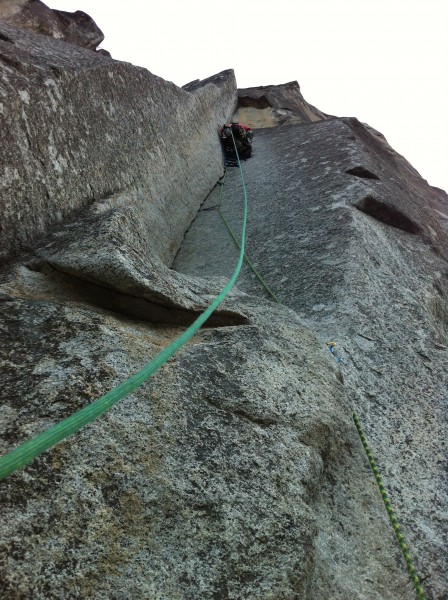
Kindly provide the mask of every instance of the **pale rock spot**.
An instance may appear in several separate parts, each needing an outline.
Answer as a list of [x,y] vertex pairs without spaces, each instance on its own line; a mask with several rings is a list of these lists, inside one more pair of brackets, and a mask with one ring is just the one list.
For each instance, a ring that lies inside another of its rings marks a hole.
[[446,214],[436,209],[433,210],[440,216],[445,219],[448,219],[448,214]]
[[58,101],[64,100],[61,92],[56,81],[51,78],[47,78],[44,82],[47,88],[48,97],[49,96],[53,112],[56,112],[58,105]]
[[20,90],[19,93],[19,95],[22,101],[28,105],[29,105],[30,98],[29,93],[25,90]]
[[19,173],[17,168],[13,168],[9,166],[5,166],[4,169],[4,173],[2,179],[2,183],[7,184],[5,183],[10,183],[14,181],[19,179]]

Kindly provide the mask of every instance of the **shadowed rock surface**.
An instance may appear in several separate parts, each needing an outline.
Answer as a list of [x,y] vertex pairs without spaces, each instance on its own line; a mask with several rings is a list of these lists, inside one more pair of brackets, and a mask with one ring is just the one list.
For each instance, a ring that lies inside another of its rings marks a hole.
[[[250,201],[248,253],[285,305],[273,304],[245,266],[236,288],[205,327],[145,384],[100,418],[0,483],[0,597],[10,600],[150,598],[156,600],[408,600],[415,595],[352,419],[353,406],[363,421],[430,599],[444,600],[447,520],[445,488],[448,318],[446,194],[428,186],[406,160],[395,153],[381,134],[353,119],[331,119],[305,103],[296,83],[240,91],[240,97],[270,105],[247,108],[269,112],[269,125],[288,124],[256,132],[254,157],[244,165]],[[0,24],[2,186],[0,190],[3,264],[0,274],[0,455],[103,395],[137,371],[180,333],[223,287],[237,260],[234,244],[214,208],[221,201],[217,180],[224,174],[217,128],[233,116],[238,99],[232,70],[178,88],[147,71],[50,37]],[[240,226],[242,199],[237,170],[227,172],[223,211],[236,229]],[[335,340],[338,363],[324,344]]]

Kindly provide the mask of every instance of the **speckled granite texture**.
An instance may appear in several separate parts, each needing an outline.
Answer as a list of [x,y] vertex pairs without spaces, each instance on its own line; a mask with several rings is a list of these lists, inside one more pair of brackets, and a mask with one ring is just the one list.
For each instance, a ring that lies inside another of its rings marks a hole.
[[[244,164],[249,200],[248,254],[284,304],[272,302],[245,266],[236,288],[206,327],[144,385],[102,417],[0,483],[0,597],[11,600],[412,600],[415,595],[352,419],[355,406],[378,461],[430,600],[446,600],[446,438],[448,291],[446,194],[428,186],[378,132],[352,119],[333,119],[306,104],[295,85],[265,88],[276,109],[274,122],[321,121],[260,130],[255,137],[253,158]],[[136,372],[183,330],[223,287],[237,260],[236,248],[214,208],[220,200],[216,183],[224,171],[217,127],[232,116],[238,99],[232,70],[180,89],[142,69],[51,38],[0,25],[2,149],[0,311],[0,450],[2,454],[95,399]],[[223,209],[237,231],[241,223],[242,195],[237,171],[228,171]],[[325,344],[336,341],[334,357]]]
[[[448,210],[447,194],[427,185],[404,159],[392,151],[384,140],[353,119],[335,119],[315,124],[260,130],[254,140],[254,158],[242,164],[250,203],[247,254],[283,304],[294,309],[317,335],[323,347],[330,341],[337,342],[335,353],[346,390],[365,427],[421,573],[434,598],[443,599],[446,590],[448,513],[446,470],[447,463],[448,353],[448,304],[447,222],[439,212]],[[216,189],[202,208],[186,237],[174,266],[186,274],[225,275],[237,255],[236,248],[214,206],[218,205],[220,190]],[[222,211],[237,232],[241,221],[241,182],[236,168],[227,173]],[[238,283],[239,289],[269,301],[269,297],[246,264]],[[357,522],[352,512],[343,517],[336,502],[333,517],[328,503],[321,504],[325,520],[338,522],[345,532]],[[326,567],[321,571],[337,579],[339,568],[324,544],[318,564]]]

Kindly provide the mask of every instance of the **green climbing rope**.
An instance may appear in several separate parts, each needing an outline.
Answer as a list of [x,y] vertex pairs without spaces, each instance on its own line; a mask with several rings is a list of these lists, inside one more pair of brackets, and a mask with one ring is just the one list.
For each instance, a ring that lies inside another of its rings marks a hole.
[[0,480],[15,472],[33,460],[42,453],[64,439],[72,435],[110,409],[122,399],[135,390],[151,377],[154,373],[186,343],[190,340],[226,297],[232,288],[240,272],[244,257],[247,217],[247,194],[241,165],[236,150],[241,177],[244,199],[243,222],[241,236],[241,248],[237,265],[228,283],[205,311],[194,321],[192,325],[138,372],[102,397],[60,422],[34,437],[0,458]]
[[420,580],[415,570],[404,536],[401,532],[394,510],[393,510],[385,487],[383,483],[381,475],[368,445],[367,439],[364,433],[358,417],[353,412],[353,418],[368,459],[373,473],[378,485],[381,494],[398,542],[407,565],[408,570],[419,600],[428,600],[420,583]]
[[[372,470],[379,488],[388,514],[404,558],[406,562],[408,570],[419,600],[427,600],[419,578],[416,572],[403,535],[398,524],[395,512],[392,508],[386,489],[383,483],[381,475],[368,445],[367,439],[362,429],[359,419],[355,413],[353,413],[353,418]],[[244,258],[265,289],[277,303],[281,303],[246,255],[244,253]],[[241,246],[230,225],[222,212],[221,207],[222,191],[225,181],[225,176],[221,188],[220,202],[217,208],[224,223],[236,245],[241,251]],[[335,342],[328,343],[331,352],[336,343]],[[343,359],[338,359],[339,362]]]
[[[281,302],[265,281],[259,272],[255,267],[248,257],[246,253],[244,253],[244,259],[255,275],[260,282],[263,287],[272,298],[277,303],[281,304]],[[225,184],[225,180],[224,178],[221,184],[221,190],[219,206],[217,208],[218,212],[221,217],[237,248],[241,251],[241,246],[228,221],[225,217],[221,209],[222,202],[221,201],[222,195],[222,191]]]

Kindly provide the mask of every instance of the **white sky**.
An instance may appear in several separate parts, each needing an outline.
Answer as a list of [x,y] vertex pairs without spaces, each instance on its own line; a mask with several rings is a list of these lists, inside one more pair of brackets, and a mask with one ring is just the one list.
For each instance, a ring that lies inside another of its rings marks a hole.
[[111,52],[113,58],[145,67],[153,73],[180,85],[195,79],[202,79],[227,68],[234,68],[239,87],[286,83],[296,79],[306,100],[325,112],[338,116],[354,116],[381,131],[396,150],[405,156],[430,184],[448,190],[448,117],[446,108],[448,100],[448,0],[434,0],[277,0],[268,3],[261,0],[228,0],[219,4],[210,0],[167,0],[161,1],[125,0],[46,0],[50,7],[68,11],[82,10],[92,16],[106,36],[102,46]]

